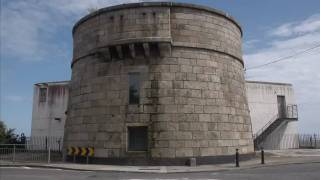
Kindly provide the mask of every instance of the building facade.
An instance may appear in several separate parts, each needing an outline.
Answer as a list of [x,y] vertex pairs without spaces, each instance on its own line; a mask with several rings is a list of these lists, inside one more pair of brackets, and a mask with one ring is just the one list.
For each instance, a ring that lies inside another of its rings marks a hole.
[[[265,149],[290,149],[299,147],[299,142],[297,126],[298,115],[293,88],[291,84],[271,82],[251,81],[246,81],[247,94],[248,102],[252,124],[252,131],[254,139],[263,132],[267,130],[268,126],[279,117],[279,112],[283,113],[283,106],[279,105],[284,96],[286,118],[287,120],[282,122],[265,137],[260,144],[260,146],[264,146]],[[64,128],[66,116],[69,90],[69,81],[65,81],[61,82],[51,82],[39,83],[34,86],[32,129],[31,137],[55,137],[62,138],[64,133]],[[53,95],[48,95],[48,92],[52,92],[52,85],[58,85],[60,93],[53,93]],[[41,92],[40,88],[44,88],[46,93]],[[60,145],[54,142],[56,149]],[[46,100],[44,101],[44,93]],[[53,102],[55,103],[49,103],[49,101]]]
[[60,151],[63,145],[64,127],[66,119],[66,112],[68,103],[69,91],[69,86],[68,88],[69,81],[61,81],[59,82],[52,82],[38,83],[34,85],[33,104],[32,114],[31,137],[27,139],[27,143],[32,145],[32,149],[41,149],[45,148],[48,149],[49,147],[53,150],[58,150]]
[[268,82],[252,81],[247,81],[246,85],[247,89],[247,94],[250,112],[252,123],[252,128],[257,148],[262,147],[266,149],[282,149],[299,148],[299,141],[297,128],[298,112],[297,106],[295,100],[293,88],[291,84],[281,83]]
[[[278,107],[278,96],[284,96],[286,108],[287,117],[297,118],[293,121],[288,121],[281,124],[281,127],[269,134],[264,140],[265,149],[281,149],[298,148],[298,138],[293,135],[298,134],[297,125],[298,113],[295,100],[294,91],[292,85],[287,83],[266,82],[258,81],[246,81],[247,94],[248,102],[252,124],[252,131],[255,138],[270,122],[276,120],[278,117],[280,105]],[[34,87],[32,126],[31,137],[42,137],[46,136],[63,137],[67,107],[69,90],[69,81],[63,81],[61,82],[51,82],[37,83]],[[63,93],[56,94],[48,96],[48,91],[52,92],[51,88],[53,84],[59,84],[59,88]],[[41,100],[40,96],[44,96],[44,93],[47,100],[49,97],[53,103],[46,104],[48,101]],[[40,88],[44,88],[46,93],[40,92]],[[291,142],[292,143],[287,143],[289,137]]]
[[67,108],[69,93],[69,89],[68,87],[69,81],[63,81],[59,82],[52,82],[38,83],[34,85],[33,105],[32,118],[31,137],[63,137],[64,133],[64,126],[66,118],[65,111],[66,113]]
[[250,118],[246,95],[241,46],[242,42],[242,30],[236,21],[231,17],[220,11],[205,7],[187,4],[175,3],[157,3],[144,3],[128,4],[104,8],[84,17],[74,26],[73,33],[74,44],[68,113],[65,127],[64,146],[95,147],[95,157],[123,160],[136,158],[150,160],[182,161],[190,157],[196,157],[200,161],[219,156],[230,156],[234,154],[236,149],[244,155],[254,153]]
[[[126,163],[133,162],[137,159],[162,163],[183,163],[190,157],[197,157],[199,164],[225,157],[232,161],[236,148],[242,155],[251,155],[254,151],[253,145],[268,148],[293,148],[279,145],[281,141],[274,142],[275,137],[296,132],[295,118],[289,117],[290,111],[293,116],[294,100],[292,86],[287,84],[245,81],[244,77],[241,44],[242,32],[240,27],[231,17],[220,11],[206,7],[177,3],[138,3],[115,6],[101,9],[82,18],[73,28],[74,48],[71,82],[41,83],[35,85],[32,136],[45,135],[64,135],[64,149],[71,146],[86,147],[95,147],[95,159],[104,159],[111,163]],[[270,124],[277,128],[269,128]],[[46,101],[42,100],[46,96]]]

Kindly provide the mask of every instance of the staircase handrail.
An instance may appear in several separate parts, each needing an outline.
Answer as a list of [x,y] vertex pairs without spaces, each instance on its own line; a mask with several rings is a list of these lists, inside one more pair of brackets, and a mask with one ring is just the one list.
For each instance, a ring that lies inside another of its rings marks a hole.
[[298,118],[298,108],[296,104],[291,104],[287,105],[287,110],[286,117],[289,118]]
[[254,138],[256,138],[260,136],[273,122],[280,118],[298,118],[298,112],[297,105],[295,104],[288,104],[286,110],[285,115],[284,117],[280,117],[279,114],[277,114],[273,117],[271,119],[268,123],[263,126],[260,130],[255,133]]
[[271,124],[279,118],[279,114],[276,114],[276,115],[272,117],[270,121],[266,124],[258,131],[255,133],[254,138],[256,138],[260,136]]

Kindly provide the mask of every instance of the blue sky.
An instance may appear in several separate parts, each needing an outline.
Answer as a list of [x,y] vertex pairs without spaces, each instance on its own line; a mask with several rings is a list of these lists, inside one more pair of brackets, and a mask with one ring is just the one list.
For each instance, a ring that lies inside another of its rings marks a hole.
[[[134,0],[48,0],[44,1],[34,0],[1,0],[1,25],[0,30],[1,44],[0,91],[1,95],[0,118],[11,128],[16,128],[18,133],[30,134],[32,109],[33,84],[39,82],[65,80],[69,80],[71,74],[70,63],[72,55],[72,44],[71,29],[75,22],[87,13],[89,8],[98,8],[128,2],[138,2]],[[302,0],[270,0],[266,1],[246,0],[237,1],[233,0],[178,0],[178,2],[186,2],[210,6],[224,11],[236,18],[242,26],[244,33],[243,44],[246,67],[250,67],[258,65],[308,49],[320,43],[320,0]],[[320,109],[320,75],[319,71],[320,65],[320,47],[312,51],[272,65],[246,71],[246,79],[283,82],[292,83],[295,89],[296,97],[299,108],[299,131],[303,133],[320,133],[320,120],[317,113]]]

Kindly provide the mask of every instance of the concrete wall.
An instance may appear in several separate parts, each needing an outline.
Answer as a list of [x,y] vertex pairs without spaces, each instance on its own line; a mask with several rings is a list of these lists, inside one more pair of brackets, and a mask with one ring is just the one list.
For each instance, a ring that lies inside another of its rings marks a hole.
[[[32,120],[31,137],[44,137],[46,136],[51,137],[63,137],[64,133],[64,126],[66,117],[65,112],[67,110],[67,106],[69,94],[68,85],[68,81],[63,82],[55,82],[39,83],[34,85],[33,105]],[[47,88],[47,92],[46,101],[42,102],[39,100],[40,92],[40,88]]]
[[[233,19],[222,12],[207,8],[191,5],[175,3],[141,3],[135,4],[123,5],[102,9],[82,19],[74,28],[74,50],[68,117],[65,128],[65,146],[95,146],[95,156],[109,158],[147,157],[156,158],[170,158],[203,157],[225,155],[234,155],[236,147],[245,155],[253,152],[251,124],[245,89],[241,45],[241,30],[239,26]],[[149,134],[149,147],[147,152],[128,152],[127,147],[127,126],[148,126]],[[140,105],[128,105],[128,76],[129,72],[140,72],[142,76],[140,91]],[[144,55],[140,56],[136,47],[138,43],[143,43]],[[157,45],[155,55],[150,55],[152,43]]]
[[[247,90],[247,94],[252,124],[252,128],[253,134],[257,133],[260,129],[264,127],[269,121],[274,119],[278,115],[278,111],[277,96],[280,95],[285,96],[286,104],[289,105],[296,104],[294,94],[293,88],[291,84],[262,82],[247,81],[246,86]],[[288,122],[284,123],[273,132],[267,139],[264,144],[266,149],[281,149],[294,148],[298,147],[298,138],[292,135],[298,133],[297,128],[297,122]],[[292,143],[287,143],[290,141]]]

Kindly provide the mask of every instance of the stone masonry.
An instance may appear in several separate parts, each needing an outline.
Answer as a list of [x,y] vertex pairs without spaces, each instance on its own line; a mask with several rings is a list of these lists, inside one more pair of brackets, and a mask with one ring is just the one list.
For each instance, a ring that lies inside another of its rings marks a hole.
[[[68,113],[65,128],[64,147],[73,146],[89,146],[95,148],[95,158],[109,158],[128,159],[132,158],[151,159],[177,159],[181,158],[223,156],[233,155],[237,147],[242,155],[253,153],[253,148],[251,124],[246,96],[241,45],[242,41],[242,32],[240,26],[233,18],[218,10],[190,4],[153,2],[145,3],[126,4],[101,9],[84,17],[73,28],[74,47]],[[128,126],[146,126],[148,130],[148,151],[132,152],[128,150]],[[128,73],[141,73],[140,85],[139,104],[133,105],[129,104]]]

